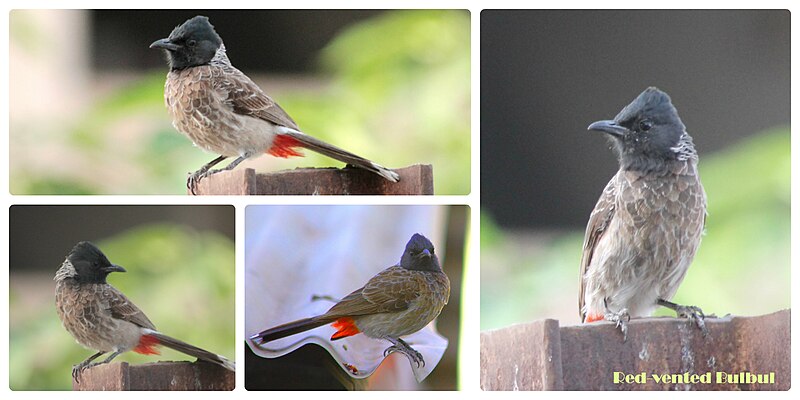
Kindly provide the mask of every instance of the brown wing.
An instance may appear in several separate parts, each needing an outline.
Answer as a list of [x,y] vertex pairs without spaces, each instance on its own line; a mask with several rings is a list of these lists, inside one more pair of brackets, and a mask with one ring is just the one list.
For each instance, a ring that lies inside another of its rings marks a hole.
[[110,287],[110,289],[104,292],[104,296],[108,302],[109,306],[109,310],[114,318],[124,320],[147,329],[157,329],[144,313],[123,294],[115,288]]
[[299,128],[293,119],[272,99],[261,90],[252,80],[237,69],[231,66],[221,67],[222,73],[213,75],[214,87],[227,98],[223,101],[232,108],[235,113],[261,119],[279,125],[298,130]]
[[352,316],[403,311],[409,307],[409,303],[419,296],[419,282],[409,271],[398,266],[393,266],[372,277],[365,286],[351,293],[330,309],[324,316],[334,318],[346,316]]
[[602,237],[615,212],[616,183],[617,175],[609,181],[590,216],[585,235],[580,270],[580,285],[578,302],[579,306],[579,312],[582,323],[587,315],[583,312],[584,302],[585,283],[584,277],[591,262],[596,245]]

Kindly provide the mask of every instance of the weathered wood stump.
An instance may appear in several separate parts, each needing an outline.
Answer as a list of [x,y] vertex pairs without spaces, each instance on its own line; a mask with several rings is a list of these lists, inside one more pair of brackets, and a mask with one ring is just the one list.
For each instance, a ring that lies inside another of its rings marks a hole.
[[630,320],[627,341],[623,341],[622,333],[611,323],[599,323],[560,327],[557,320],[542,320],[481,333],[481,388],[485,390],[789,390],[790,384],[790,309],[754,317],[706,318],[709,335],[705,337],[690,320],[671,318],[646,318]]
[[306,168],[268,173],[257,173],[252,169],[233,170],[215,174],[201,180],[197,187],[196,194],[201,195],[433,195],[433,178],[432,165],[418,165],[393,170],[400,175],[400,182],[393,183],[371,172],[358,168]]
[[78,380],[73,379],[73,390],[88,391],[103,391],[107,390],[128,391],[150,390],[167,391],[192,391],[196,390],[209,391],[229,391],[235,388],[235,373],[217,365],[206,362],[185,362],[161,362],[136,365],[131,365],[125,362],[116,362],[96,366],[85,370],[78,376]]

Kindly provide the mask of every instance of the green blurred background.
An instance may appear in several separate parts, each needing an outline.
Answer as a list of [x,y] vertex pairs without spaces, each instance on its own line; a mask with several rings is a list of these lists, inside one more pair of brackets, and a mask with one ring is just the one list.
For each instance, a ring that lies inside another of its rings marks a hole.
[[[185,176],[217,156],[192,147],[191,141],[174,131],[163,103],[163,85],[168,68],[161,53],[147,48],[152,41],[167,36],[173,27],[198,14],[207,15],[225,41],[231,62],[254,80],[294,118],[305,132],[394,169],[420,163],[434,165],[435,194],[468,194],[470,190],[470,16],[468,11],[448,10],[363,11],[177,10],[153,11],[141,10],[13,10],[10,14],[10,190],[14,194],[185,194]],[[302,167],[343,166],[339,163],[307,151],[305,158],[279,159],[263,155],[245,164],[263,172]]]
[[[11,390],[71,390],[71,368],[95,352],[79,345],[62,326],[55,309],[53,276],[74,244],[81,240],[89,240],[98,245],[112,262],[124,266],[128,272],[110,274],[108,282],[118,288],[146,313],[159,331],[235,360],[235,290],[233,226],[233,206],[13,206],[10,213],[11,231],[9,318],[10,335],[9,378]],[[119,356],[113,362],[143,363],[164,360],[193,360],[195,359],[162,347],[160,356],[145,356],[129,352]],[[129,218],[142,221],[128,223]]]
[[[700,306],[706,314],[760,315],[790,307],[790,132],[787,127],[756,134],[715,153],[701,156],[699,170],[708,198],[708,213],[705,236],[686,277],[673,300],[679,303]],[[490,214],[484,210],[481,219],[481,330],[494,329],[512,324],[547,318],[557,318],[564,326],[579,323],[578,310],[579,267],[584,233],[583,228],[564,231],[531,231],[505,230],[495,224]],[[655,315],[675,316],[670,310],[660,308]],[[598,186],[595,190],[599,196],[602,187]]]

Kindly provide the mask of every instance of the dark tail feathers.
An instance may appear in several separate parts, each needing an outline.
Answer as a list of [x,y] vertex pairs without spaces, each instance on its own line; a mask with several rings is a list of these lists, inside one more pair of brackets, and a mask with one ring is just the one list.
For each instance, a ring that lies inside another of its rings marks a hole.
[[328,319],[323,319],[316,317],[312,317],[299,320],[280,325],[263,331],[250,337],[250,339],[254,341],[258,344],[262,344],[289,336],[309,330],[333,322]]
[[287,135],[297,140],[302,143],[303,147],[316,152],[337,160],[375,173],[392,182],[398,182],[400,179],[399,175],[395,172],[369,160],[332,145],[298,131],[290,130],[283,134]]
[[231,371],[235,371],[235,364],[226,358],[202,349],[155,331],[152,331],[145,333],[159,340],[159,344],[180,352],[197,358],[198,359],[219,365]]

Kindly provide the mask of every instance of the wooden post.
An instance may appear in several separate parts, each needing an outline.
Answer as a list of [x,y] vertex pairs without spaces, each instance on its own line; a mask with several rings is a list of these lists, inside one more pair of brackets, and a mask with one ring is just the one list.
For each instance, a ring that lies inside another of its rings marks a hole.
[[[709,335],[705,337],[691,321],[674,318],[646,318],[630,320],[627,341],[623,342],[622,333],[611,323],[598,323],[559,327],[556,320],[544,320],[481,333],[481,389],[486,390],[788,390],[790,386],[790,309],[755,317],[706,318]],[[679,379],[692,378],[710,378],[710,382],[678,383]],[[614,383],[615,373],[622,378],[631,374],[630,383]],[[654,375],[670,374],[670,382],[656,382]],[[774,379],[774,383],[758,382],[757,378],[746,373],[757,374],[763,379]],[[642,384],[632,381],[637,378],[647,378]],[[737,378],[739,383],[730,383]]]
[[400,175],[400,182],[393,183],[371,172],[358,168],[300,168],[293,170],[257,174],[253,169],[243,169],[217,173],[200,181],[196,191],[197,195],[433,195],[433,180],[432,165],[417,165],[393,170]]
[[220,366],[206,362],[185,362],[161,362],[136,365],[131,365],[126,362],[114,362],[93,367],[85,370],[78,376],[78,380],[73,379],[73,390],[88,391],[116,390],[121,391],[155,390],[162,391],[188,391],[192,390],[215,391],[229,391],[235,388],[235,373]]

